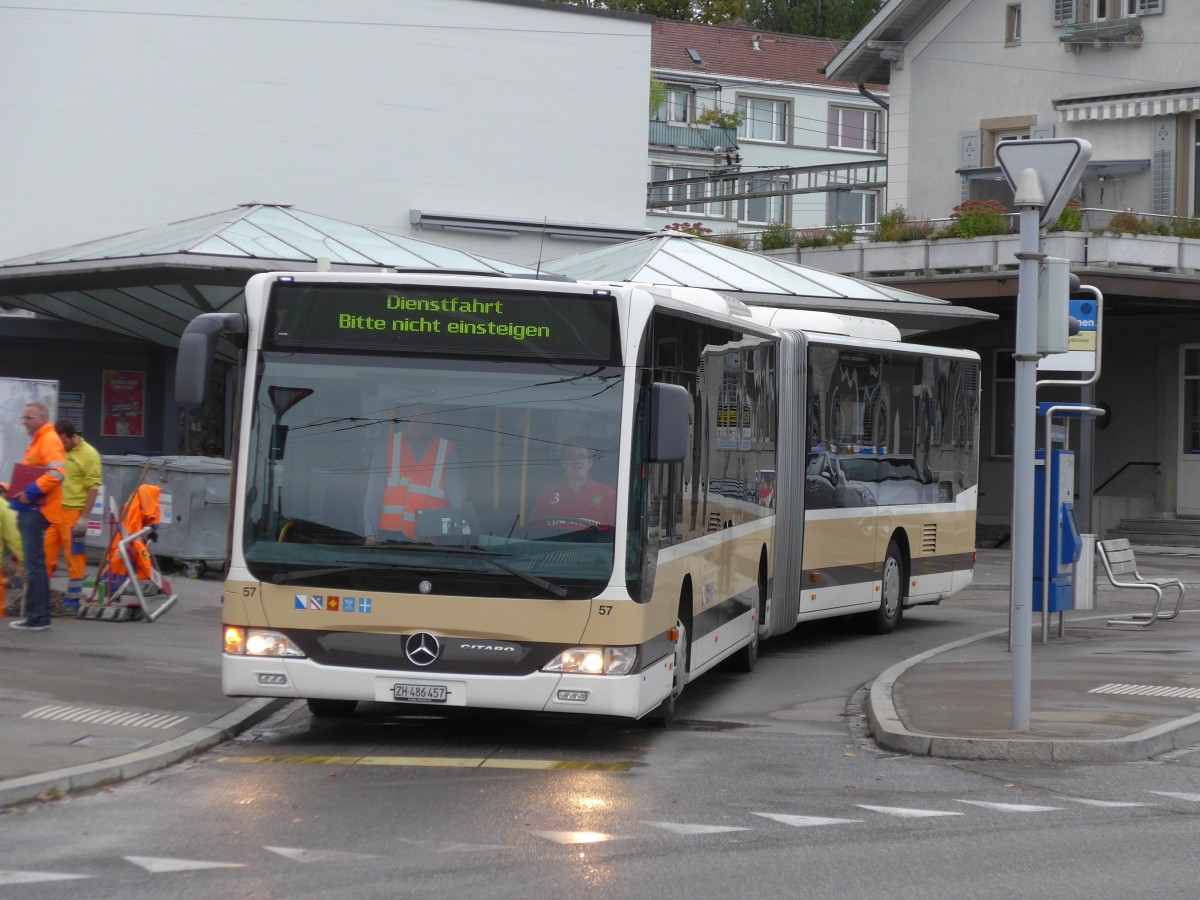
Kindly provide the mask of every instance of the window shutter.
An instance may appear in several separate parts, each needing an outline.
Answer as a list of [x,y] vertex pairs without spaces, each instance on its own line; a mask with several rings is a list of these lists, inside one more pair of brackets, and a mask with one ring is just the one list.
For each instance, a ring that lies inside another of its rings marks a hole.
[[1135,0],[1134,4],[1134,11],[1136,15],[1142,15],[1161,14],[1166,0]]
[[1032,126],[1030,130],[1030,138],[1035,140],[1046,139],[1053,139],[1055,136],[1055,126],[1052,122],[1047,124],[1041,124]]
[[1175,178],[1174,167],[1176,136],[1176,119],[1161,119],[1155,126],[1154,143],[1151,165],[1151,179],[1152,187],[1151,212],[1157,215],[1174,215]]
[[1076,20],[1076,0],[1053,0],[1054,18],[1054,24],[1058,26],[1075,24]]

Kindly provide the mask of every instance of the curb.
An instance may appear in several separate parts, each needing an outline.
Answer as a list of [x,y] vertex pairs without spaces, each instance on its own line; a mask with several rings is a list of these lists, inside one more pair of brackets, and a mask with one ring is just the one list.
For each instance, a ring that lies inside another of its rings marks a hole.
[[1200,742],[1200,714],[1195,714],[1119,738],[1102,739],[973,738],[958,736],[929,734],[910,731],[900,718],[892,699],[895,683],[905,671],[930,657],[1008,632],[1006,627],[940,646],[903,661],[884,671],[871,685],[867,709],[870,732],[880,748],[916,756],[927,756],[957,759],[987,759],[1021,761],[1115,762],[1139,761]]
[[290,701],[286,699],[261,698],[252,700],[209,724],[174,739],[142,750],[100,761],[0,782],[0,809],[35,801],[43,794],[65,795],[134,778],[170,765],[209,749],[259,722]]

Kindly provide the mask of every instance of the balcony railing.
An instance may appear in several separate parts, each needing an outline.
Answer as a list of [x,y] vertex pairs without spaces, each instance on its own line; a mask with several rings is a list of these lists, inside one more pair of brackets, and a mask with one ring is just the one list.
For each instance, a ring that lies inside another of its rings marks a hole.
[[711,150],[734,147],[737,143],[737,133],[735,128],[724,128],[686,123],[675,123],[660,121],[649,121],[649,145],[694,150]]

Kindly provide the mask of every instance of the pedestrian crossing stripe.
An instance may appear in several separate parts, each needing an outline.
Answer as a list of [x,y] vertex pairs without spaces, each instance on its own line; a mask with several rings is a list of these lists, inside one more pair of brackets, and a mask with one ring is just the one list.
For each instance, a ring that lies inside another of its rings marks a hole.
[[694,835],[723,833],[752,830],[745,827],[693,824],[653,821],[646,821],[642,823],[674,833],[687,836]]
[[133,856],[125,856],[125,860],[151,873],[156,874],[185,871],[193,871],[206,869],[246,867],[245,863],[233,863],[183,859]]
[[1149,793],[1181,800],[1193,802],[1200,802],[1200,794],[1194,793],[1175,792],[1155,791],[1149,791]]
[[0,870],[0,886],[41,883],[56,881],[87,879],[94,876],[63,873],[11,870]]
[[972,800],[959,799],[955,802],[967,804],[1003,812],[1034,812],[1061,811],[1061,807],[1003,803]]
[[781,814],[755,812],[751,814],[796,827],[810,827],[826,825],[859,823],[863,820],[857,819],[848,819],[812,816]]
[[633,763],[605,763],[567,760],[547,760],[500,758],[407,757],[375,756],[239,756],[224,756],[220,761],[224,763],[260,764],[267,763],[346,766],[442,767],[453,768],[490,768],[559,771],[592,771],[616,773],[627,773],[633,769]]

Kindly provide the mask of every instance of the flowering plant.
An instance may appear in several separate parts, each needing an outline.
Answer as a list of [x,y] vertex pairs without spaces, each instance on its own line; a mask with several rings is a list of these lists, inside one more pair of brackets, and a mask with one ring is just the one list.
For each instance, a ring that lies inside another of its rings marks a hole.
[[699,222],[692,223],[684,222],[675,222],[663,227],[662,231],[674,231],[692,235],[698,237],[702,237],[713,233],[712,229],[705,226]]
[[988,201],[972,200],[964,201],[954,208],[948,230],[951,236],[963,238],[992,235],[1008,234],[1007,209],[1000,203],[993,199]]

